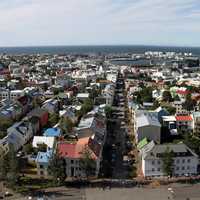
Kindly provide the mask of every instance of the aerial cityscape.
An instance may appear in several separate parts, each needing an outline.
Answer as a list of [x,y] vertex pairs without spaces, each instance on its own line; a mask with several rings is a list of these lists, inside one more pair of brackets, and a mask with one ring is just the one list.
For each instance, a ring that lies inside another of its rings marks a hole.
[[0,34],[1,38],[0,45],[0,199],[7,200],[133,200],[200,200],[200,68],[199,17],[200,5],[197,0],[143,0],[139,1],[119,0],[115,2],[111,0],[62,0],[58,2],[51,0],[26,0],[10,0],[0,2]]

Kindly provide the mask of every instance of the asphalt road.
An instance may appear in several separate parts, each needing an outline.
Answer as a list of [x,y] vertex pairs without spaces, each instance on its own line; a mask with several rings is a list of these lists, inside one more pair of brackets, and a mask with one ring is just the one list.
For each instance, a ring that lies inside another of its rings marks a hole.
[[[156,188],[152,188],[148,186],[140,188],[136,187],[132,188],[108,188],[104,189],[100,188],[80,188],[82,189],[74,188],[67,188],[63,187],[55,188],[51,188],[45,191],[44,195],[44,200],[102,200],[140,200],[200,200],[200,184],[194,185],[173,184],[169,186],[161,186]],[[28,196],[24,197],[20,196],[21,195],[17,195],[12,197],[4,199],[7,200],[28,200]],[[39,196],[35,196],[32,200],[43,200],[43,199],[38,199]]]

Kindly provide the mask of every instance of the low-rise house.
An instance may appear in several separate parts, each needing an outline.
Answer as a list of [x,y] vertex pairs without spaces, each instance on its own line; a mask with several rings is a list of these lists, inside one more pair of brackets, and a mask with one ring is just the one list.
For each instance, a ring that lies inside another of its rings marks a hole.
[[200,136],[200,112],[193,112],[193,127],[194,127],[193,131],[195,135]]
[[46,152],[38,152],[37,157],[35,161],[37,166],[37,172],[38,176],[42,177],[46,177],[50,174],[48,172],[49,162],[52,156],[52,150],[50,150]]
[[54,137],[38,136],[34,136],[32,144],[34,148],[38,148],[39,146],[43,144],[47,145],[47,149],[50,150],[54,148],[56,140],[56,138]]
[[7,103],[2,107],[0,109],[0,118],[7,119],[11,119],[16,120],[22,116],[23,114],[23,109],[21,105],[20,106],[17,102],[15,103]]
[[59,105],[58,100],[54,99],[49,99],[47,100],[43,103],[42,108],[46,110],[50,113],[54,113],[58,111],[59,107]]
[[192,132],[193,128],[193,119],[191,115],[177,115],[176,118],[176,126],[179,132],[183,133]]
[[45,127],[43,126],[47,125],[48,121],[48,112],[45,110],[41,108],[37,108],[33,110],[26,115],[29,117],[33,117],[31,116],[37,117],[39,118],[40,128]]
[[33,137],[33,130],[30,122],[26,121],[22,121],[14,124],[14,125],[7,129],[7,135],[6,139],[8,142],[8,143],[13,145],[15,151],[17,151]]
[[142,139],[146,138],[151,141],[152,140],[158,143],[160,143],[161,137],[161,125],[158,119],[158,117],[157,113],[153,112],[149,112],[141,110],[138,110],[137,112],[136,110],[134,124],[136,140],[137,143],[141,141]]
[[105,88],[102,92],[102,96],[106,99],[106,104],[112,106],[114,98],[115,91],[115,87],[114,84],[108,84],[108,86],[107,84]]
[[78,93],[77,95],[77,99],[81,101],[84,101],[89,98],[89,93]]
[[173,175],[179,176],[190,175],[196,175],[198,172],[198,166],[199,162],[198,157],[192,150],[183,143],[175,144],[167,144],[157,145],[152,141],[143,147],[141,151],[142,163],[142,169],[143,175],[146,177],[159,176],[164,176],[165,174],[163,170],[163,156],[164,154],[167,150],[173,153]]
[[73,143],[65,142],[60,142],[58,145],[58,151],[60,154],[60,156],[64,158],[66,163],[66,173],[67,177],[85,177],[86,175],[84,169],[81,168],[80,160],[83,158],[83,153],[85,148],[88,148],[91,153],[92,157],[96,162],[96,169],[94,173],[94,175],[98,175],[99,170],[99,166],[100,162],[93,151],[92,151],[88,145],[89,139],[89,137],[83,137],[85,138],[81,138],[77,141]]
[[176,121],[176,117],[174,116],[163,116],[162,119],[162,124],[164,128],[165,126],[167,129],[168,131],[169,129],[170,135],[176,135],[178,134],[177,130]]
[[14,100],[19,98],[23,96],[24,96],[24,91],[22,90],[10,90],[6,89],[4,90],[0,90],[0,98],[3,99],[7,99]]
[[59,116],[62,117],[70,119],[73,123],[76,123],[77,121],[76,113],[74,112],[76,112],[74,108],[72,107],[67,107],[66,109],[59,111]]
[[176,109],[176,114],[179,115],[187,115],[188,113],[188,112],[183,106],[183,102],[181,101],[175,101],[174,100],[173,105]]
[[49,128],[44,132],[44,136],[49,137],[60,137],[61,135],[61,129],[57,128]]

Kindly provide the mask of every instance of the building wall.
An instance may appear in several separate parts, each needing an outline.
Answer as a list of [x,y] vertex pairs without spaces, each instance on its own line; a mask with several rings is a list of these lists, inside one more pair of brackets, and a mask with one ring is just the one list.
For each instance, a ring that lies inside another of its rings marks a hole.
[[[186,175],[186,174],[190,175],[197,174],[198,160],[199,159],[193,156],[189,156],[191,157],[178,157],[174,158],[174,170],[173,174],[179,176]],[[142,169],[144,176],[163,176],[164,174],[162,169],[162,165],[163,165],[162,159],[145,159],[147,160],[142,159]]]
[[[86,176],[84,171],[80,168],[80,159],[76,158],[78,159],[69,158],[65,158],[66,166],[66,173],[67,177],[84,177]],[[100,166],[100,160],[96,160],[96,170],[95,174],[97,177],[99,172]]]
[[47,177],[48,175],[48,164],[42,163],[37,163],[37,175],[41,177]]

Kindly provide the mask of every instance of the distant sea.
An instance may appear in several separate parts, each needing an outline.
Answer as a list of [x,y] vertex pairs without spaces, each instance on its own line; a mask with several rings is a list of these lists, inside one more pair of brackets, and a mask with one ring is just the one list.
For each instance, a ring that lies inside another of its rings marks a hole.
[[143,53],[147,51],[159,51],[166,52],[170,51],[177,52],[185,52],[189,53],[190,52],[197,56],[200,56],[200,47],[182,47],[156,46],[126,45],[122,45],[114,46],[108,45],[106,46],[45,46],[17,47],[0,47],[0,54],[4,53],[9,54],[61,54],[86,54],[91,53],[98,54],[119,53]]

